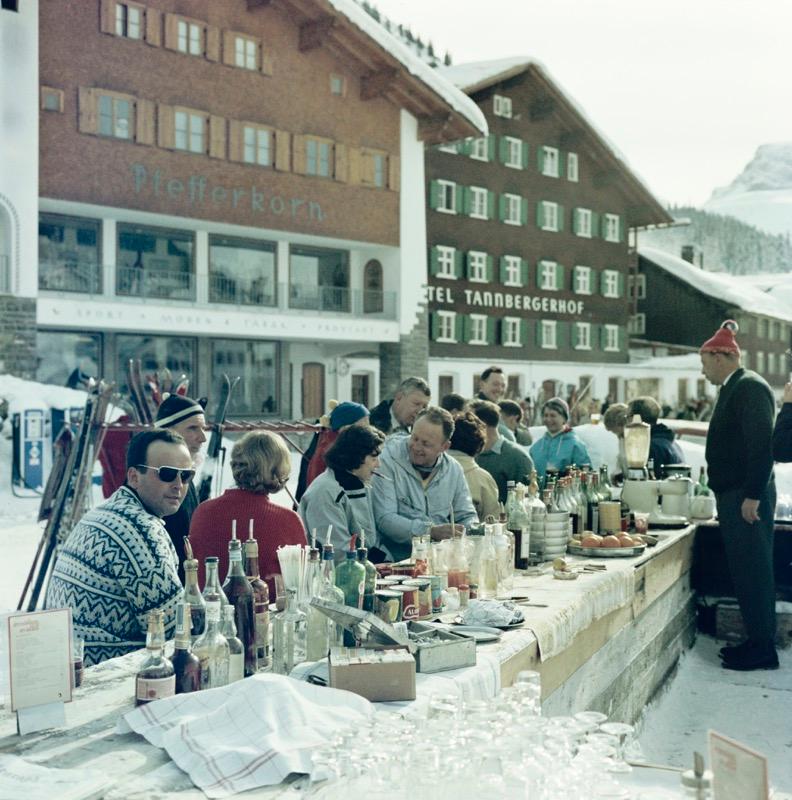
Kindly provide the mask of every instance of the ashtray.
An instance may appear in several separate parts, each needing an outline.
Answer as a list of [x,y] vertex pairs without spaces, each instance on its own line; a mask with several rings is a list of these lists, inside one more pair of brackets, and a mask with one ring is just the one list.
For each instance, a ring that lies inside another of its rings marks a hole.
[[579,576],[580,573],[576,571],[566,570],[561,570],[553,569],[553,578],[560,580],[576,580]]

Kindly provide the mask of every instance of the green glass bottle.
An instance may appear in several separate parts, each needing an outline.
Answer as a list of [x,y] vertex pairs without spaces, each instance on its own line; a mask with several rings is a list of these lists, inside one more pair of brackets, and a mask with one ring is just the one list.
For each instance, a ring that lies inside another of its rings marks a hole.
[[368,558],[368,549],[360,546],[357,550],[358,563],[364,565],[365,573],[364,590],[363,594],[362,607],[363,611],[373,612],[377,577],[377,571],[375,566]]

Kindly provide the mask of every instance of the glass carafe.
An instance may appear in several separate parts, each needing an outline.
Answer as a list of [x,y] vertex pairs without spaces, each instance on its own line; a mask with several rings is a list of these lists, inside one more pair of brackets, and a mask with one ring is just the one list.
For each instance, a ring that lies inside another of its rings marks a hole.
[[296,665],[306,660],[306,616],[297,606],[295,590],[287,587],[285,609],[274,616],[273,626],[272,671],[277,674],[288,675]]

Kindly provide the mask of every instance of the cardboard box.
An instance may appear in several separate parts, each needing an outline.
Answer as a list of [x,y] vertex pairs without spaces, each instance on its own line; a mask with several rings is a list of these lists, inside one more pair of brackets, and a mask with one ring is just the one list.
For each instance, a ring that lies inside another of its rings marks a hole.
[[414,658],[406,648],[354,648],[332,647],[329,656],[329,681],[332,688],[343,689],[357,694],[371,701],[389,701],[414,700],[416,696],[416,664]]

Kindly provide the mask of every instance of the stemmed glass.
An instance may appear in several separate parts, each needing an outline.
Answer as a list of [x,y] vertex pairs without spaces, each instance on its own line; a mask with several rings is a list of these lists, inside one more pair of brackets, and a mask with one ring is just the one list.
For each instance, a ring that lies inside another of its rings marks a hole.
[[632,771],[632,767],[625,761],[624,756],[625,745],[628,737],[634,733],[634,726],[625,723],[613,722],[608,722],[600,725],[600,731],[608,735],[616,737],[618,741],[617,754],[613,765],[609,771],[626,773]]

